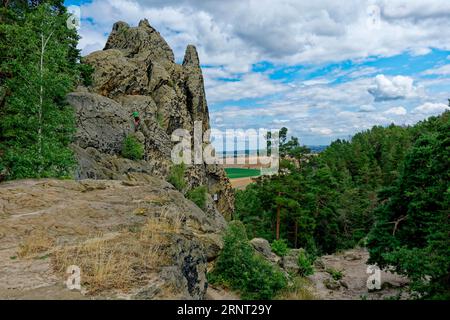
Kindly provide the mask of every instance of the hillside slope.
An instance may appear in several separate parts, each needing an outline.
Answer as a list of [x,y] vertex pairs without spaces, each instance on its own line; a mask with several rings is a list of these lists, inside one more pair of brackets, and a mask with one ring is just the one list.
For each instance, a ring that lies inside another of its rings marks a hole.
[[[0,184],[0,285],[0,298],[63,299],[115,298],[150,299],[173,298],[188,299],[203,299],[207,290],[206,271],[208,262],[216,257],[222,245],[221,232],[227,225],[222,215],[208,215],[186,199],[168,183],[153,177],[140,175],[140,181],[117,181],[95,180],[71,181],[49,180],[25,180]],[[64,273],[71,264],[81,267],[82,293],[69,291],[63,283],[69,275]]]

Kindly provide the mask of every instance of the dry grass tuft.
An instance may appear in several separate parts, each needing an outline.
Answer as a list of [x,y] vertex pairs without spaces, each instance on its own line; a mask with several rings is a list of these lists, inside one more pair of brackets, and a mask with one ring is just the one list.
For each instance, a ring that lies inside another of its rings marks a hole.
[[37,255],[37,254],[41,254],[48,251],[53,248],[55,244],[55,240],[43,231],[34,231],[27,237],[25,239],[19,246],[18,254],[19,258],[33,257]]
[[127,292],[133,287],[146,284],[149,279],[149,275],[170,262],[166,248],[168,244],[168,233],[177,229],[177,223],[170,219],[161,217],[149,219],[137,232],[124,231],[111,238],[106,238],[100,235],[82,243],[76,245],[63,247],[56,251],[52,259],[56,272],[64,274],[68,266],[75,265],[80,267],[82,284],[91,294],[114,289]]
[[277,295],[276,300],[313,300],[317,299],[312,292],[311,283],[307,279],[299,277],[293,278],[293,285],[285,289]]

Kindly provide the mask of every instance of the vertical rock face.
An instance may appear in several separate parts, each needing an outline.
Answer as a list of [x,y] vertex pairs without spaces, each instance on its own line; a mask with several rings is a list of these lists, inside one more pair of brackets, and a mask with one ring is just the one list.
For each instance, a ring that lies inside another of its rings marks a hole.
[[[79,160],[78,178],[110,179],[127,178],[130,172],[138,172],[163,177],[167,176],[171,166],[170,152],[174,144],[169,138],[175,129],[185,129],[193,134],[195,121],[201,122],[203,131],[210,129],[209,116],[202,72],[196,47],[188,45],[182,65],[176,64],[173,52],[161,35],[146,20],[142,20],[137,27],[131,27],[125,22],[115,23],[104,50],[95,52],[85,57],[84,61],[94,67],[93,84],[88,88],[81,88],[68,96],[68,101],[76,109],[78,130],[74,147]],[[233,192],[224,171],[216,165],[204,165],[189,165],[186,176],[189,189],[201,185],[207,185],[210,195],[217,194],[218,198],[214,204],[209,196],[208,206],[209,210],[218,210],[228,218],[233,212]],[[145,146],[145,159],[135,162],[120,158],[121,143],[126,136],[134,131],[132,112],[138,111],[142,120],[137,135]]]

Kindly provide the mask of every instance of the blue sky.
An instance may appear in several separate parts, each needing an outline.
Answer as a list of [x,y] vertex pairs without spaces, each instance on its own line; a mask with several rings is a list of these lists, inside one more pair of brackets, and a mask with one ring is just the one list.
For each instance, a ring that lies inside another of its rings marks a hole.
[[348,0],[338,4],[331,0],[302,1],[298,0],[271,1],[267,0],[211,0],[207,1],[185,0],[104,0],[80,1],[70,0],[65,4],[81,6],[80,47],[84,55],[103,48],[113,23],[121,19],[134,26],[145,17],[162,34],[174,51],[177,61],[181,62],[187,44],[196,44],[203,67],[212,128],[223,130],[233,128],[248,129],[288,127],[292,134],[300,137],[301,142],[309,145],[326,144],[337,138],[347,138],[359,131],[367,129],[374,125],[411,124],[446,110],[450,93],[450,0]]

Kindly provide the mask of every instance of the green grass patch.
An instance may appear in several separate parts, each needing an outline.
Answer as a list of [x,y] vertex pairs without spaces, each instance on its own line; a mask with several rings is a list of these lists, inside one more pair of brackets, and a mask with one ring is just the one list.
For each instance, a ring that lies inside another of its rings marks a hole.
[[206,208],[206,196],[207,190],[205,186],[200,186],[196,188],[187,192],[187,198],[196,204],[197,206],[203,210]]
[[229,179],[243,178],[250,177],[256,177],[261,175],[261,173],[260,169],[254,169],[236,168],[226,168],[225,171]]
[[145,152],[144,147],[144,146],[133,134],[129,134],[125,139],[123,143],[122,150],[122,156],[129,159],[134,160],[141,160],[143,157]]
[[168,182],[172,184],[177,190],[182,191],[183,191],[186,186],[186,182],[184,177],[186,168],[184,163],[182,163],[177,165],[173,165],[170,169],[170,173],[168,178]]

